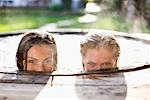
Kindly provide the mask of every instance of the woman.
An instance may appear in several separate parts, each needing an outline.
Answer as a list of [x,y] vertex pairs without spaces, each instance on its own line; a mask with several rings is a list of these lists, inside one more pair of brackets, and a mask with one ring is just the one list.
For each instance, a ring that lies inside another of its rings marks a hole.
[[35,32],[31,32],[25,33],[25,34],[21,40],[16,54],[17,66],[20,72],[21,71],[26,71],[43,72],[52,72],[56,70],[57,66],[57,51],[56,44],[54,39],[51,35],[46,32],[42,32],[39,31]]

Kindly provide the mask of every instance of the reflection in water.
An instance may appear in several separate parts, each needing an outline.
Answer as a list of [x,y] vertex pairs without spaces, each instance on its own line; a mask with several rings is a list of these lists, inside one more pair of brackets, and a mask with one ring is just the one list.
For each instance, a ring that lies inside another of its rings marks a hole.
[[11,74],[1,75],[0,82],[9,83],[7,82],[13,83],[11,82],[15,83],[28,84],[46,84],[49,78],[49,76],[43,76],[39,74],[39,75],[34,74],[36,75],[32,74],[26,74],[26,75],[19,73],[18,75],[16,74]]
[[91,76],[89,80],[89,77],[87,78],[84,77],[84,79],[80,77],[77,77],[76,80],[76,86],[75,84],[76,92],[77,94],[79,99],[84,100],[101,100],[99,99],[106,100],[125,100],[127,92],[127,87],[125,79],[123,73],[116,73],[118,74],[113,74],[99,75],[95,75],[93,78],[95,79],[90,79],[92,78]]
[[7,98],[9,100],[34,100],[36,97],[44,87],[46,83],[49,78],[49,76],[43,76],[24,75],[7,74],[5,75],[1,75],[0,82],[0,89],[1,87],[0,96],[0,100],[6,100],[3,98]]

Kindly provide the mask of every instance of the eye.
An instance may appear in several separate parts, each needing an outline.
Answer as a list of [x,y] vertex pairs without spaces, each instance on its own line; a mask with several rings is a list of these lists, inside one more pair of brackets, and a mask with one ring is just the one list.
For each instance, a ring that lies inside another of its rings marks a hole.
[[96,65],[94,62],[89,62],[85,64],[86,68],[89,69],[95,69]]
[[36,62],[35,60],[27,60],[27,63],[32,63],[32,64]]
[[44,61],[44,65],[45,64],[49,65],[52,64],[52,60],[50,59],[48,59]]
[[109,62],[105,63],[105,65],[110,66],[111,64],[112,63]]
[[95,66],[95,63],[91,62],[88,62],[87,65],[90,66]]
[[106,62],[101,65],[103,68],[107,68],[112,67],[112,64],[110,62]]

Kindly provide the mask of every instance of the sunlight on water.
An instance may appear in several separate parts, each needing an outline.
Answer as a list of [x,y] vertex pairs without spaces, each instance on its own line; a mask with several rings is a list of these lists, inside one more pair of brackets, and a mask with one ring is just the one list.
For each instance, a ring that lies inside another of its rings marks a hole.
[[17,51],[18,44],[21,38],[20,34],[19,36],[12,36],[4,38],[1,38],[0,41],[0,66],[1,66],[0,70],[3,71],[7,71],[5,72],[10,71],[15,71],[17,69],[16,64],[15,58],[16,54],[16,49]]
[[150,63],[149,58],[150,60],[150,51],[149,53],[150,49],[150,45],[144,44],[142,42],[138,41],[128,40],[124,38],[120,38],[118,42],[119,42],[121,49],[121,53],[119,61],[120,61],[119,64],[120,62],[120,66],[134,66],[132,67],[142,65],[148,63]]

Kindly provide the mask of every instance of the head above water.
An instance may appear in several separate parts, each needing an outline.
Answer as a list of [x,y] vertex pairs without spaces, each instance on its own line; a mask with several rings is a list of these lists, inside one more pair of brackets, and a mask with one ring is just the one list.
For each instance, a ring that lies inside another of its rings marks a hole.
[[19,70],[20,71],[27,71],[44,72],[53,72],[57,67],[57,51],[56,44],[54,39],[49,33],[41,31],[33,31],[25,33],[19,44],[18,49],[16,54],[17,66]]
[[81,43],[80,45],[81,49],[81,53],[83,65],[83,67],[85,71],[98,70],[108,68],[113,68],[117,67],[117,61],[120,54],[120,48],[117,42],[113,36],[104,34],[93,34],[95,33],[88,35],[85,38]]

